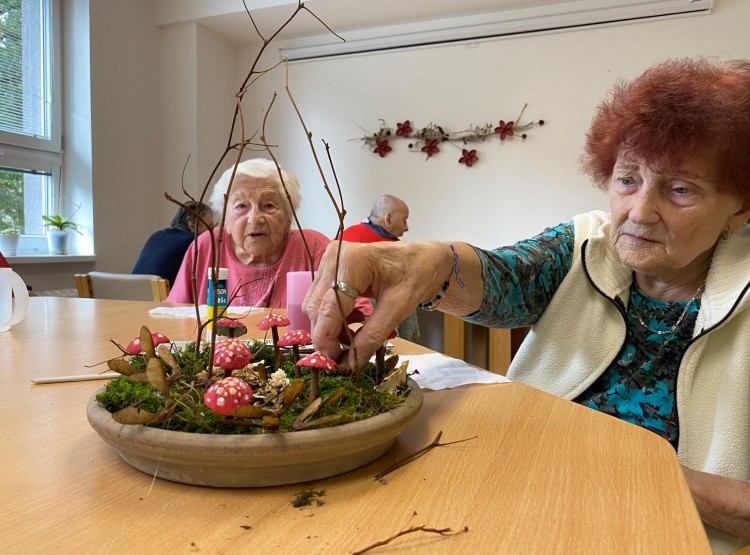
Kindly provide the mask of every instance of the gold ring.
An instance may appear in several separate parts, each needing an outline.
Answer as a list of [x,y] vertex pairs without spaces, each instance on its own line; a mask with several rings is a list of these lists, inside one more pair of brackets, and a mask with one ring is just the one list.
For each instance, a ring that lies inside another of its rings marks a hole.
[[360,294],[355,288],[341,281],[334,281],[330,284],[333,289],[345,294],[355,300]]

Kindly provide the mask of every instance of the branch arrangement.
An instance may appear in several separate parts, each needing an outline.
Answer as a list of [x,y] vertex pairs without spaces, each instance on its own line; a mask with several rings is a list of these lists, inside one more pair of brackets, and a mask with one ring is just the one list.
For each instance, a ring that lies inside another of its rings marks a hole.
[[440,152],[444,145],[450,145],[462,151],[457,163],[472,167],[479,159],[477,150],[468,148],[470,143],[486,141],[497,136],[501,143],[516,136],[526,140],[526,132],[533,127],[545,125],[543,120],[519,123],[527,105],[525,104],[517,118],[509,121],[501,120],[497,123],[490,123],[475,126],[471,125],[466,129],[458,131],[451,131],[438,124],[431,123],[422,128],[415,128],[410,119],[397,123],[395,130],[381,119],[380,127],[376,132],[367,134],[361,139],[372,152],[383,158],[393,150],[392,141],[408,140],[408,151],[424,153],[427,161]]

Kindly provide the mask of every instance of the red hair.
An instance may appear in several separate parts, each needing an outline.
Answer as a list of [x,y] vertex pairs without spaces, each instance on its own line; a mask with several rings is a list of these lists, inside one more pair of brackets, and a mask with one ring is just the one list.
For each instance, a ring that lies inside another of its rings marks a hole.
[[674,59],[656,65],[631,82],[619,82],[613,88],[610,98],[599,104],[588,133],[584,153],[581,159],[582,171],[591,177],[598,188],[606,190],[619,154],[624,154],[661,173],[684,173],[686,168],[700,162],[722,192],[730,194],[750,205],[750,62],[739,60],[715,62],[704,59]]

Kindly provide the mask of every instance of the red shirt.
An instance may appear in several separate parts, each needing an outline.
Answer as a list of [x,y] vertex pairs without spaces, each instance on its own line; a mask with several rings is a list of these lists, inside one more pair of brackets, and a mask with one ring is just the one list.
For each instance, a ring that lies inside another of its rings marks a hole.
[[387,241],[397,241],[397,238],[391,238],[383,236],[377,233],[369,226],[362,222],[361,222],[345,229],[342,234],[342,240],[351,242],[368,243]]

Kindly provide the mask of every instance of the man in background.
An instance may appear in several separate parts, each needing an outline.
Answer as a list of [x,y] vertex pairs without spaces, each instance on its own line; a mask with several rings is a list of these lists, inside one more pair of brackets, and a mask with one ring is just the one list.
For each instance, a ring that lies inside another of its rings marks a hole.
[[373,204],[370,215],[361,222],[345,229],[341,238],[346,241],[368,243],[384,241],[397,241],[409,229],[407,222],[409,211],[408,207],[404,201],[392,195],[385,194],[378,197]]
[[[369,243],[387,241],[397,241],[409,229],[407,221],[409,216],[409,209],[404,201],[390,194],[383,194],[376,199],[371,209],[370,215],[361,222],[345,229],[340,237],[343,241]],[[406,340],[414,342],[420,337],[416,311],[414,311],[405,318],[397,327],[398,336]]]

